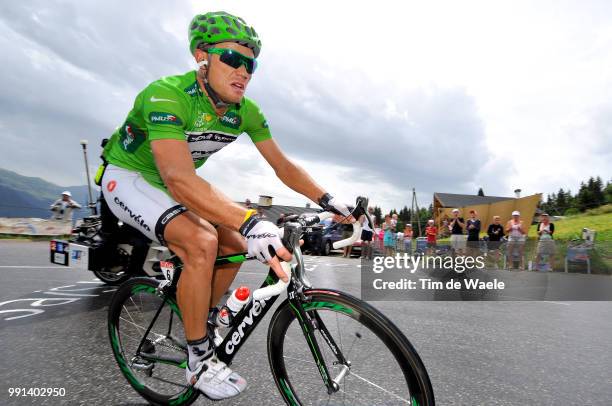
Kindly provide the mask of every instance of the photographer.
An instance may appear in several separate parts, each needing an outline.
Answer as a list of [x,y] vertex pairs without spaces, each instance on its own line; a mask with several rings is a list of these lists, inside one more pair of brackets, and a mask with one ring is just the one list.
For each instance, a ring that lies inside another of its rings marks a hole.
[[51,218],[52,219],[57,220],[72,221],[72,209],[80,209],[82,206],[77,203],[76,201],[72,200],[70,191],[64,191],[61,198],[57,200],[50,206],[50,210],[53,212]]

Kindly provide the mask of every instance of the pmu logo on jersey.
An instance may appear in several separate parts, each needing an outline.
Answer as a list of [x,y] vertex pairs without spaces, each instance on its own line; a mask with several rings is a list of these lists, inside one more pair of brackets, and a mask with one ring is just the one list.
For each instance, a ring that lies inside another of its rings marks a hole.
[[145,132],[135,127],[131,123],[127,122],[122,125],[119,131],[120,135],[120,146],[127,152],[132,153],[136,151],[141,144],[145,141],[146,137]]
[[149,115],[149,119],[152,123],[159,124],[167,124],[180,126],[184,124],[181,119],[175,115],[169,113],[159,112],[151,112]]
[[186,93],[190,96],[196,96],[198,92],[198,85],[197,81],[191,85],[185,88],[184,91]]
[[237,129],[240,127],[241,123],[241,117],[234,112],[229,111],[220,120],[222,125],[229,127],[233,129]]

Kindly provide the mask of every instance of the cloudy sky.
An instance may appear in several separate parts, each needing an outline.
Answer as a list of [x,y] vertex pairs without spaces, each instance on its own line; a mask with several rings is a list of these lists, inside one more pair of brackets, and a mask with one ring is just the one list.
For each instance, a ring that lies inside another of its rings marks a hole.
[[[89,139],[91,166],[95,168],[99,142],[122,123],[137,93],[150,82],[162,76],[180,74],[195,67],[188,50],[186,28],[194,13],[223,9],[241,16],[256,29],[263,42],[260,65],[246,93],[260,104],[279,145],[328,190],[348,201],[363,193],[385,209],[410,205],[411,189],[416,187],[421,205],[431,204],[432,192],[475,193],[481,186],[488,195],[510,195],[519,186],[525,194],[556,191],[560,186],[575,191],[580,181],[592,175],[612,177],[612,5],[606,1],[467,1],[429,2],[363,1],[254,2],[144,1],[7,1],[0,3],[0,42],[3,56],[0,99],[0,167],[65,185],[83,184],[84,172],[78,140]],[[280,183],[246,136],[214,156],[198,173],[237,201],[263,194],[273,195],[277,204],[303,204],[307,201]]]

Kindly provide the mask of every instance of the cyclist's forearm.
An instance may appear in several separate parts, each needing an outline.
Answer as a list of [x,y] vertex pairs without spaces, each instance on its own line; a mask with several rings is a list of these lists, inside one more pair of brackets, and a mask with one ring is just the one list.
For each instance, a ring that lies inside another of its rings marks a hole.
[[220,224],[237,231],[243,223],[247,209],[234,202],[216,188],[195,174],[189,175],[167,182],[167,186],[171,195],[175,200],[200,217],[209,221],[215,224]]
[[326,191],[314,181],[302,167],[292,162],[288,161],[284,166],[276,171],[277,177],[288,187],[317,203],[319,199]]

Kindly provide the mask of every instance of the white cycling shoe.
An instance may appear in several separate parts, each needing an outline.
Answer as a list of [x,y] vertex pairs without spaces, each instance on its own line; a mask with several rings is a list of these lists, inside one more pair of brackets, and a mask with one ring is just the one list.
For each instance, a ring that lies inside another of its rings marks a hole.
[[187,382],[203,393],[211,399],[218,400],[229,398],[236,396],[245,390],[247,386],[246,380],[236,373],[231,370],[226,364],[216,358],[216,355],[209,358],[198,363],[195,372],[186,367],[186,374]]

